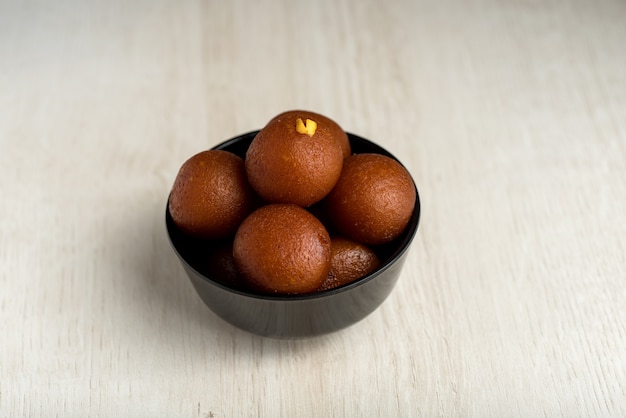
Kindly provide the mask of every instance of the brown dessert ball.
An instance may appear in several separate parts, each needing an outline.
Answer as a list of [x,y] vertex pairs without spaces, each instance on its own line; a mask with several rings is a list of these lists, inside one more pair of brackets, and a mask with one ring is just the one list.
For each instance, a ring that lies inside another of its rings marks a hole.
[[233,255],[236,265],[242,276],[251,288],[262,292],[288,294],[306,293],[317,290],[328,274],[330,267],[330,237],[321,223],[305,209],[293,204],[271,204],[257,209],[244,220],[236,233],[233,246]]
[[175,224],[184,232],[197,237],[212,239],[220,239],[232,236],[243,219],[251,212],[255,198],[254,193],[247,180],[243,159],[229,152],[220,150],[211,150],[201,152],[193,156],[182,165],[174,182],[169,199],[169,210]]
[[301,118],[303,121],[309,119],[317,121],[318,129],[327,129],[330,133],[341,146],[344,158],[351,155],[351,148],[348,136],[341,126],[333,120],[321,114],[304,110],[293,110],[291,111],[283,112],[272,119],[272,120],[287,117],[292,117]]
[[343,160],[342,148],[329,129],[325,128],[325,120],[318,118],[302,118],[298,112],[287,112],[272,119],[255,137],[246,153],[245,166],[249,181],[253,188],[262,198],[271,203],[292,203],[303,207],[307,207],[319,201],[327,195],[336,183],[342,170]]
[[356,242],[339,236],[333,236],[331,239],[331,267],[328,275],[318,290],[328,290],[349,283],[370,273],[380,266],[380,260],[374,251],[365,245]]
[[335,187],[328,196],[325,204],[335,227],[343,235],[361,243],[375,245],[392,241],[400,235],[408,224],[415,206],[416,192],[410,174],[402,165],[392,158],[379,154],[354,154],[345,159],[342,173]]

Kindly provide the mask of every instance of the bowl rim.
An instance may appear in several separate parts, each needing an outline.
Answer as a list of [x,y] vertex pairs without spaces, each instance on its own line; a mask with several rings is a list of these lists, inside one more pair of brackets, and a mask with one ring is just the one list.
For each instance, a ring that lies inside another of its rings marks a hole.
[[[383,150],[384,154],[392,158],[402,165],[408,172],[416,192],[415,206],[404,236],[397,249],[392,252],[386,262],[370,273],[349,283],[330,289],[301,294],[282,294],[260,293],[251,292],[228,286],[199,271],[181,254],[174,241],[171,229],[175,227],[169,211],[169,194],[166,206],[166,228],[170,245],[186,268],[192,270],[198,277],[212,285],[220,288],[227,292],[250,298],[264,300],[284,302],[311,300],[333,296],[361,286],[377,277],[393,266],[408,250],[417,232],[421,215],[421,203],[418,188],[409,170],[392,154],[380,145],[358,135],[346,132],[350,139],[355,138],[360,141],[365,141]],[[260,130],[255,130],[233,137],[214,146],[209,150],[222,150],[251,136],[255,136]]]

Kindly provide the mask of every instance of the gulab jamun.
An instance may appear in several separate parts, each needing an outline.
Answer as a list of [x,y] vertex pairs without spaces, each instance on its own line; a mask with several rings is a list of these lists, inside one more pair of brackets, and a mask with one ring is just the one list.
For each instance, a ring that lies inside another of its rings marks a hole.
[[335,185],[341,172],[343,164],[343,152],[341,146],[332,133],[326,126],[326,120],[313,116],[309,119],[296,111],[284,113],[274,118],[255,136],[246,153],[245,164],[248,179],[251,185],[261,198],[271,203],[292,203],[303,207],[307,207],[323,199]]
[[345,159],[341,175],[336,185],[326,198],[325,205],[335,228],[344,236],[365,244],[376,245],[390,242],[399,236],[409,223],[415,204],[416,192],[411,176],[405,168],[394,159],[381,154],[364,153],[353,155]]
[[354,281],[370,273],[380,266],[380,260],[376,253],[369,247],[365,245],[340,236],[333,236],[331,239],[331,267],[328,275],[318,290],[328,290]]
[[290,110],[292,111],[283,112],[272,119],[278,119],[286,117],[294,117],[302,119],[304,121],[307,119],[313,120],[317,122],[317,128],[328,130],[330,133],[341,146],[344,158],[351,155],[351,147],[348,136],[341,126],[335,121],[328,117],[315,112],[304,110]]
[[187,160],[181,167],[173,184],[168,203],[169,211],[175,224],[184,232],[197,237],[211,239],[222,239],[233,235],[241,222],[252,210],[255,200],[255,195],[248,182],[245,169],[245,164],[242,158],[230,152],[219,150],[209,150],[198,153]]
[[269,204],[254,211],[243,221],[235,236],[233,246],[233,257],[238,270],[251,289],[266,293],[291,294],[307,293],[317,290],[327,276],[330,269],[330,238],[325,228],[314,216],[304,209],[294,204]]

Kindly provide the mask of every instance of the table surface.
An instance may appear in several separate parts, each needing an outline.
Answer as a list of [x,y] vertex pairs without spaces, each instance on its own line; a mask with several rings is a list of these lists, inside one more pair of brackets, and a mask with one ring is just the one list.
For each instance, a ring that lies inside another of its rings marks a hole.
[[[191,417],[292,416],[625,416],[626,408],[626,2],[622,1],[350,1],[143,1],[4,1],[0,6],[0,272],[0,416],[184,416]],[[355,326],[322,337],[300,340],[264,339],[236,329],[215,316],[197,296],[170,247],[164,227],[165,200],[182,161],[235,135],[262,127],[272,116],[295,107],[312,110],[334,118],[345,130],[371,139],[401,158],[417,182],[422,202],[422,222],[397,286],[380,308]]]

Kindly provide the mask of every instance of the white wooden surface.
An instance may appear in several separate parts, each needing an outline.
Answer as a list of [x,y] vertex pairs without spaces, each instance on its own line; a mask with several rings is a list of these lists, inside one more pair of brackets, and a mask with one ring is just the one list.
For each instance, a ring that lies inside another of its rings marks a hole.
[[[581,416],[626,416],[626,3],[622,1],[330,1],[29,1],[5,0],[0,3],[0,299],[0,416],[327,417],[430,416]],[[178,168],[187,157],[233,136],[261,127],[271,116],[296,107],[325,113],[351,131],[376,141],[401,158],[419,184],[423,207],[421,226],[399,285],[377,312],[345,331],[314,339],[294,341],[264,339],[239,331],[214,316],[195,294],[169,246],[164,229],[165,199]]]

